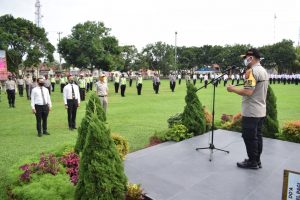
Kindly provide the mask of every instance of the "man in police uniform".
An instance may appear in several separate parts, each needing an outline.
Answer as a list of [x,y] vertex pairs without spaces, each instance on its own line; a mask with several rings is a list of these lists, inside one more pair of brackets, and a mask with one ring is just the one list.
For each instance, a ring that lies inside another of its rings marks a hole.
[[239,168],[257,169],[262,167],[260,158],[262,151],[263,144],[262,133],[262,127],[264,119],[266,115],[266,101],[268,86],[268,82],[269,78],[267,73],[265,69],[261,66],[260,61],[261,56],[257,49],[253,48],[247,51],[245,55],[243,55],[244,60],[244,64],[250,71],[249,76],[246,77],[245,87],[241,89],[229,84],[227,88],[228,92],[233,92],[239,95],[243,96],[242,105],[242,136],[247,150],[248,158],[241,162],[236,163]]
[[44,86],[45,87],[48,89],[50,96],[51,94],[51,83],[49,79],[48,80],[48,75],[45,75]]
[[85,101],[85,97],[86,85],[86,81],[83,75],[84,74],[80,74],[80,79],[79,77],[78,82],[80,93],[80,97],[81,101]]
[[126,79],[124,75],[124,73],[123,73],[120,80],[121,86],[120,85],[121,92],[121,96],[124,97],[125,97],[126,83]]
[[63,90],[66,84],[66,80],[63,74],[61,74],[60,81],[61,94],[62,92],[63,94]]
[[120,82],[120,78],[118,73],[116,72],[114,76],[114,81],[115,93],[118,93]]
[[18,76],[17,82],[19,94],[20,97],[23,97],[24,84],[24,80],[22,76]]
[[86,91],[87,93],[90,89],[90,79],[88,74],[87,73],[85,78],[86,84]]
[[170,88],[173,93],[176,85],[176,78],[175,74],[171,74],[169,75],[170,87]]
[[30,87],[32,83],[32,79],[30,77],[28,73],[25,79],[25,84],[26,94],[28,101],[30,98]]
[[55,85],[56,81],[54,75],[50,75],[50,79],[52,91],[53,93],[55,90]]
[[141,95],[142,86],[143,80],[141,73],[139,73],[136,79],[136,83],[137,91],[138,95]]
[[12,79],[12,75],[10,75],[9,74],[8,79],[5,84],[5,89],[6,87],[7,96],[10,109],[11,107],[15,108],[15,95],[17,90],[17,86],[15,81]]

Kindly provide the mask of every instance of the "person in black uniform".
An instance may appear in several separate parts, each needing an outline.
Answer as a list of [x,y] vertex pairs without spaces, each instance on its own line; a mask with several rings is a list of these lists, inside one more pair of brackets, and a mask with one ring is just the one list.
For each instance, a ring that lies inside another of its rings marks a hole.
[[8,79],[5,83],[5,84],[7,95],[9,106],[10,107],[16,108],[15,107],[15,96],[17,88],[16,82],[13,80],[11,74],[10,76],[9,74]]

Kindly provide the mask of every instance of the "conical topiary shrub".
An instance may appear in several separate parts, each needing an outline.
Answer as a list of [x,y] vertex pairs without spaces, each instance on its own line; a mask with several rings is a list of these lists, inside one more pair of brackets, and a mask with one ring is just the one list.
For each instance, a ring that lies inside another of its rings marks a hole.
[[120,200],[125,198],[127,179],[124,173],[124,167],[115,145],[110,135],[110,131],[106,127],[104,123],[98,119],[98,118],[95,114],[91,117],[88,129],[88,133],[81,157],[80,161],[79,178],[76,188],[75,195],[76,200],[94,199],[101,200]]
[[277,110],[276,97],[271,87],[269,86],[268,88],[266,102],[266,118],[263,125],[262,130],[263,136],[265,137],[272,138],[276,138],[276,134],[279,133],[279,125],[277,117]]
[[85,143],[85,141],[87,133],[87,127],[89,123],[90,116],[94,114],[96,114],[99,120],[105,122],[106,120],[106,116],[101,105],[99,97],[95,94],[92,94],[90,97],[88,102],[86,106],[86,115],[82,120],[80,127],[78,129],[78,135],[75,147],[75,151],[76,153],[80,153],[82,150]]
[[182,115],[182,123],[188,128],[188,132],[191,133],[191,131],[195,135],[203,134],[206,130],[206,125],[204,111],[203,107],[196,93],[196,89],[192,84],[188,83],[187,84],[187,94],[185,98],[186,105],[184,109],[184,111]]

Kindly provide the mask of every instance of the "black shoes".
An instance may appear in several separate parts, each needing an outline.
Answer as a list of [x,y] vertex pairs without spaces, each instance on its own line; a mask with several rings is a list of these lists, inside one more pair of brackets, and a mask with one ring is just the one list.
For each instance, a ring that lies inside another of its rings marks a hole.
[[38,137],[42,137],[42,134],[40,133],[38,133]]
[[254,161],[250,161],[249,159],[246,159],[242,162],[238,162],[237,165],[238,167],[246,169],[258,169],[262,167],[261,165],[261,161],[258,165],[258,162]]
[[47,132],[42,133],[45,135],[50,135],[50,133],[46,131]]

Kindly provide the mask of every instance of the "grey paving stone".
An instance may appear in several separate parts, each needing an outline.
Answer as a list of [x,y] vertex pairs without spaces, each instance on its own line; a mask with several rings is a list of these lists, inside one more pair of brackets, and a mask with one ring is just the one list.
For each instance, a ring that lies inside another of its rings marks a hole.
[[208,146],[210,135],[209,133],[199,136],[177,143],[170,143],[153,147],[129,154],[125,162],[125,170],[130,182],[136,183],[140,183],[150,198],[157,200],[199,200],[203,199],[218,200],[266,200],[281,199],[281,195],[283,176],[283,169],[289,169],[295,171],[300,171],[300,145],[298,144],[265,138],[262,159],[263,168],[258,170],[249,170],[241,169],[236,167],[236,161],[242,161],[246,156],[246,152],[241,135],[242,134],[223,130],[216,130],[214,140],[215,147],[228,150],[229,154],[219,151],[213,151],[213,161],[209,163],[210,150],[202,150],[196,151],[195,148]]

